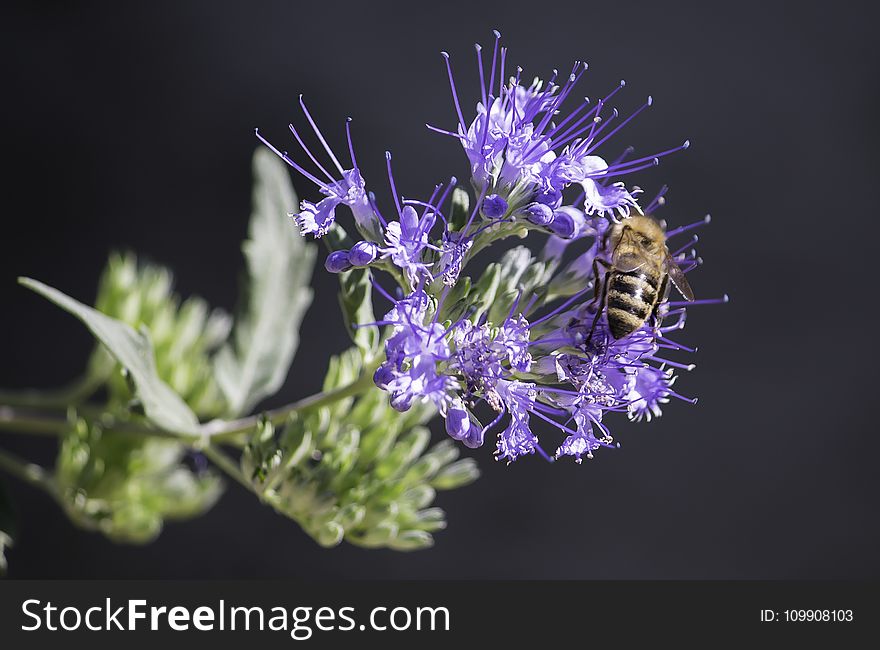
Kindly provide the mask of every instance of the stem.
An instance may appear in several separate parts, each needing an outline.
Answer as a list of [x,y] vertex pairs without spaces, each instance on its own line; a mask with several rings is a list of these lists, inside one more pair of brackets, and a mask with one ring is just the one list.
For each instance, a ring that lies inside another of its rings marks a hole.
[[90,396],[100,387],[105,379],[97,373],[91,371],[72,383],[67,387],[51,391],[26,390],[19,392],[0,391],[0,404],[11,406],[42,408],[65,408],[73,404],[77,404]]
[[[118,422],[106,427],[109,431],[122,434],[171,438],[197,445],[208,441],[234,443],[237,436],[253,429],[264,416],[274,424],[282,424],[292,413],[305,411],[320,407],[360,393],[372,386],[373,364],[368,364],[358,378],[349,384],[330,391],[319,393],[262,414],[257,414],[231,421],[213,420],[202,425],[198,434],[165,431],[137,422]],[[39,412],[31,412],[12,406],[0,405],[0,431],[40,435],[59,436],[70,430],[70,421],[66,413],[62,415]]]
[[39,488],[47,492],[52,496],[57,498],[58,494],[54,480],[50,474],[40,466],[20,458],[9,452],[0,449],[0,468],[15,477],[31,485]]
[[[0,431],[38,435],[53,436],[63,435],[71,429],[71,420],[65,415],[61,415],[27,411],[17,408],[0,405]],[[127,435],[149,435],[157,437],[180,438],[177,434],[133,423],[119,422],[108,428],[114,432]]]
[[214,439],[243,433],[254,428],[263,416],[274,424],[282,424],[292,413],[305,411],[320,407],[360,393],[372,385],[372,369],[367,369],[357,379],[349,384],[327,392],[321,392],[298,401],[264,413],[230,421],[219,420],[206,423],[202,428],[203,435]]
[[253,487],[249,481],[244,476],[236,462],[227,456],[224,452],[217,448],[210,445],[205,445],[200,451],[224,472],[242,485],[250,491],[253,491]]

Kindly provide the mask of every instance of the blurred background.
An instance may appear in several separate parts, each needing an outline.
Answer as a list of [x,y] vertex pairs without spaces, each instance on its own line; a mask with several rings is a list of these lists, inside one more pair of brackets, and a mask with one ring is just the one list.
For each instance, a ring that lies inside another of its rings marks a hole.
[[[46,495],[4,477],[19,514],[19,537],[9,556],[11,577],[582,578],[880,578],[877,462],[880,440],[873,416],[877,357],[869,336],[876,318],[876,218],[869,207],[877,176],[878,54],[867,4],[756,2],[588,2],[518,3],[507,0],[476,3],[298,2],[7,3],[2,11],[4,207],[0,260],[0,387],[57,387],[79,374],[93,345],[85,327],[14,282],[17,275],[33,276],[89,303],[110,249],[130,250],[175,269],[177,289],[231,310],[235,305],[249,208],[255,125],[281,147],[294,149],[286,124],[301,119],[295,100],[303,92],[334,148],[344,146],[344,118],[351,114],[360,167],[381,193],[385,149],[395,152],[397,185],[410,195],[427,195],[436,180],[468,170],[457,143],[424,128],[425,122],[449,128],[455,121],[440,50],[450,51],[467,106],[477,100],[473,42],[491,43],[491,28],[502,31],[511,63],[543,77],[579,58],[591,63],[581,91],[595,97],[627,79],[616,106],[632,111],[651,93],[656,104],[615,139],[609,158],[631,143],[644,155],[691,139],[691,149],[630,180],[652,193],[665,181],[671,186],[663,216],[676,226],[712,213],[714,223],[699,234],[705,265],[690,278],[702,298],[731,294],[730,305],[693,308],[682,341],[700,347],[697,370],[680,378],[676,388],[701,400],[695,407],[676,401],[650,424],[611,423],[623,448],[599,453],[592,462],[547,464],[532,456],[508,467],[493,461],[490,446],[472,452],[485,474],[475,485],[438,496],[450,522],[433,549],[414,553],[319,547],[292,522],[262,506],[235,484],[204,518],[168,526],[159,539],[146,547],[124,547],[75,528]],[[303,325],[303,340],[291,374],[275,405],[318,390],[328,356],[349,345],[337,311],[335,278],[319,270],[314,281],[317,297]],[[2,433],[0,445],[49,465],[55,455],[53,442]],[[314,188],[294,177],[301,197],[316,199]]]

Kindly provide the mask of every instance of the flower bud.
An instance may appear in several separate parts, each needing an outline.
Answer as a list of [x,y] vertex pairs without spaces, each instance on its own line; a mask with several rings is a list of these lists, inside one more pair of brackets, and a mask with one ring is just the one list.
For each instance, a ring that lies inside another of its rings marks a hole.
[[508,202],[502,197],[496,194],[492,194],[485,197],[482,204],[482,211],[483,215],[489,218],[494,219],[501,217],[508,211]]
[[484,443],[484,439],[485,431],[480,427],[475,426],[471,427],[466,436],[462,441],[468,448],[476,448],[481,447]]
[[467,435],[471,426],[471,422],[468,413],[461,403],[457,403],[448,410],[446,416],[446,431],[454,440],[463,440]]
[[586,220],[582,212],[575,208],[568,206],[564,206],[554,211],[554,218],[550,227],[553,232],[560,237],[568,239],[574,238],[581,234],[586,226]]
[[537,202],[533,202],[525,208],[525,214],[528,220],[533,223],[540,226],[548,226],[554,219],[554,214],[551,208],[545,204]]
[[382,388],[387,387],[394,378],[395,375],[391,367],[387,364],[383,364],[374,372],[373,380],[377,387]]
[[325,268],[328,272],[335,273],[339,273],[350,269],[352,265],[349,258],[349,252],[342,250],[340,251],[335,251],[329,254],[325,261]]
[[555,209],[561,205],[562,197],[562,192],[551,188],[547,188],[537,193],[534,199],[539,203]]
[[351,248],[348,255],[349,262],[354,266],[359,267],[365,266],[373,262],[376,258],[378,254],[378,247],[374,242],[364,241],[360,241]]
[[399,412],[403,412],[410,409],[412,404],[413,396],[411,393],[396,393],[392,395],[390,402],[392,407]]

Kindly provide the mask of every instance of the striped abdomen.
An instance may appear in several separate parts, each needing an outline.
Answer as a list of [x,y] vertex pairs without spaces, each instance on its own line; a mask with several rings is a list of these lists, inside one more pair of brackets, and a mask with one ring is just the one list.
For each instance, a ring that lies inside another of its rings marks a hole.
[[643,325],[652,312],[658,299],[658,287],[660,283],[659,272],[649,268],[643,268],[629,272],[612,271],[607,290],[607,317],[610,331],[615,340],[620,339],[632,333]]

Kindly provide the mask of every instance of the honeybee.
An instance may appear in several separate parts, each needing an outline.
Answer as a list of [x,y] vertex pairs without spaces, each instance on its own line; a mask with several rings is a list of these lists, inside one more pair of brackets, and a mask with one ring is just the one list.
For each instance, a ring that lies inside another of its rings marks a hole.
[[[636,331],[650,318],[656,318],[657,309],[667,296],[669,280],[687,301],[694,301],[694,294],[684,274],[670,254],[666,244],[666,234],[660,223],[650,215],[635,215],[615,224],[604,234],[601,251],[612,254],[610,262],[597,256],[593,263],[593,270],[596,281],[596,295],[599,305],[590,331],[589,342],[602,311],[606,310],[609,329],[614,339],[618,340]],[[600,294],[598,290],[598,263],[606,268]]]

